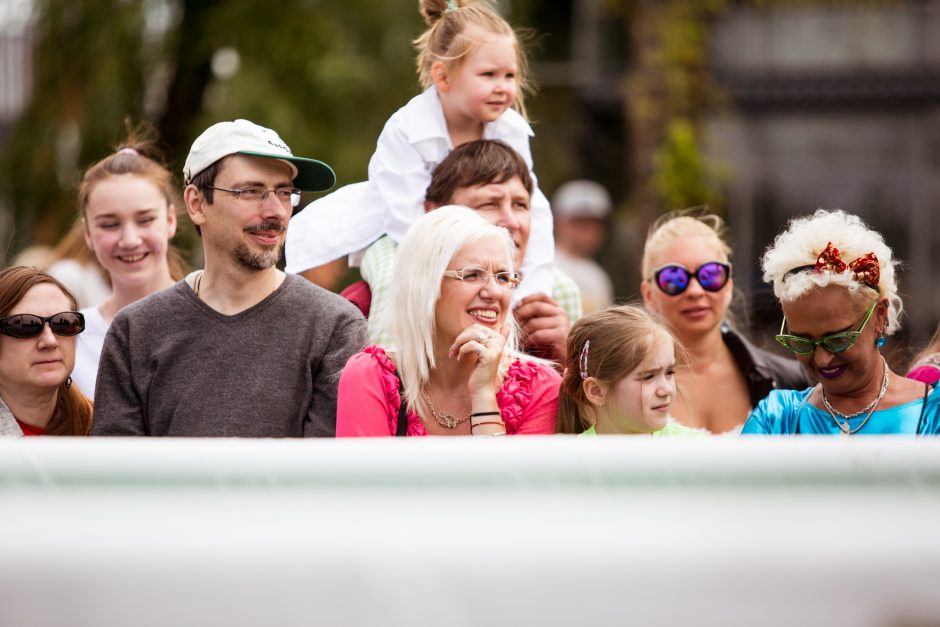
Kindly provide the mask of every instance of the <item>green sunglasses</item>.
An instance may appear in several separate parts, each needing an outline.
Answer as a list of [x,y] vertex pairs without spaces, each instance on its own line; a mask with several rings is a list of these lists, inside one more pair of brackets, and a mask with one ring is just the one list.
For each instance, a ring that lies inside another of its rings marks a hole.
[[803,355],[813,353],[817,346],[821,346],[826,350],[832,353],[841,353],[851,348],[857,342],[858,338],[869,320],[878,302],[877,299],[869,308],[858,329],[854,331],[841,332],[825,336],[817,340],[800,336],[783,334],[787,319],[784,317],[779,334],[775,336],[776,341],[792,352]]

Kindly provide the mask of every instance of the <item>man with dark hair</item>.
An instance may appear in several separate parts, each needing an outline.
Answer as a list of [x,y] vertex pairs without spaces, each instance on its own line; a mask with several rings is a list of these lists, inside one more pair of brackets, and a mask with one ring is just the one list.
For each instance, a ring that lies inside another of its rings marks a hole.
[[[476,210],[494,224],[505,227],[509,231],[516,246],[516,268],[522,265],[529,239],[531,220],[529,205],[534,186],[528,169],[522,157],[506,144],[498,140],[478,140],[465,143],[453,150],[435,169],[426,194],[425,207],[427,211],[449,204],[464,205]],[[514,313],[523,333],[524,346],[528,353],[552,359],[563,359],[565,352],[565,342],[571,322],[581,316],[580,294],[573,280],[554,268],[552,295],[537,292],[514,303]],[[368,315],[369,310],[384,311],[389,305],[389,279],[393,274],[395,243],[386,236],[368,249],[363,265],[377,269],[376,276],[364,276],[365,283],[355,284],[342,293]],[[387,346],[391,343],[387,328],[379,317],[369,317],[369,339],[380,345]]]
[[111,325],[102,352],[95,398],[94,435],[289,437],[334,435],[338,377],[347,359],[365,344],[365,324],[359,312],[343,298],[277,269],[289,218],[298,208],[302,190],[325,190],[332,186],[336,177],[326,163],[294,156],[275,132],[242,119],[213,125],[195,141],[184,166],[185,207],[204,243],[205,269],[122,310]]

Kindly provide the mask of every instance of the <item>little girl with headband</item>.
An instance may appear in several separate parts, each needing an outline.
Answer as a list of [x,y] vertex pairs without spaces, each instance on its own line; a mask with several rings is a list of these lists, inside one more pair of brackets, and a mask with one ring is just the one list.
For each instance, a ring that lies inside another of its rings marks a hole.
[[558,433],[592,435],[614,434],[631,435],[704,435],[703,431],[682,426],[672,420],[669,411],[676,394],[676,341],[663,324],[641,306],[614,306],[586,315],[575,323],[568,337],[566,366],[561,388],[556,429]]
[[[528,139],[534,134],[525,118],[524,94],[528,89],[525,58],[518,39],[510,25],[486,5],[468,0],[420,0],[420,11],[429,27],[414,43],[418,51],[417,68],[424,90],[387,120],[369,165],[369,181],[346,186],[318,200],[292,218],[285,245],[286,271],[299,273],[351,254],[351,264],[361,263],[361,274],[372,289],[372,311],[382,310],[394,270],[394,251],[412,224],[424,213],[425,194],[435,168],[453,148],[471,140],[499,139],[510,145],[533,168]],[[549,203],[537,186],[531,201],[532,220],[531,235],[522,269],[523,282],[514,295],[515,302],[534,292],[552,293],[554,248]],[[378,332],[370,323],[370,338]]]

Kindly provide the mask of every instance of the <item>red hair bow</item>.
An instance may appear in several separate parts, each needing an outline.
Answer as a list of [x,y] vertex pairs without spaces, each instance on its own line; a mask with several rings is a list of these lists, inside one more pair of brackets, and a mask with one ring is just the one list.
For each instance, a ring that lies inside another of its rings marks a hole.
[[877,290],[880,278],[880,269],[877,257],[872,251],[852,261],[847,265],[842,261],[839,250],[829,242],[826,247],[818,257],[814,268],[815,272],[820,273],[826,271],[841,273],[847,268],[853,271],[855,279],[865,285]]

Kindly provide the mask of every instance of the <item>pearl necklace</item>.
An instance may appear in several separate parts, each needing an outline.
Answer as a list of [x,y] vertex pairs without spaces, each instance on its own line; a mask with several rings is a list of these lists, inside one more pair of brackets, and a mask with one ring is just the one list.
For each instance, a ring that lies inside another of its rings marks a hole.
[[[824,387],[822,390],[822,396],[823,402],[827,411],[837,424],[844,435],[851,435],[861,430],[868,421],[876,408],[885,395],[889,385],[889,371],[886,361],[882,355],[883,369],[883,379],[881,389],[879,393],[871,403],[860,411],[849,415],[843,413],[834,408],[827,396]],[[864,419],[856,428],[850,429],[849,420],[867,413]]]
[[467,415],[459,418],[448,413],[442,410],[439,411],[434,408],[429,394],[424,384],[422,384],[420,390],[422,397],[432,416],[441,426],[450,429],[454,429],[462,423],[470,419],[472,410],[468,411]]

